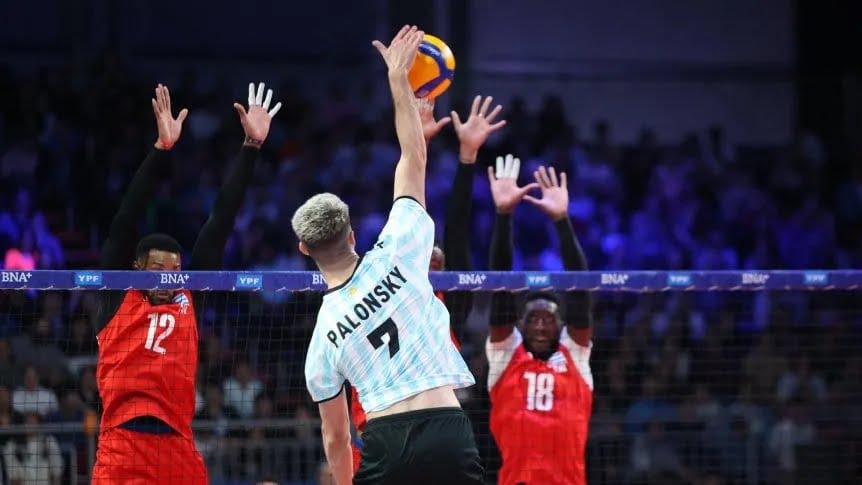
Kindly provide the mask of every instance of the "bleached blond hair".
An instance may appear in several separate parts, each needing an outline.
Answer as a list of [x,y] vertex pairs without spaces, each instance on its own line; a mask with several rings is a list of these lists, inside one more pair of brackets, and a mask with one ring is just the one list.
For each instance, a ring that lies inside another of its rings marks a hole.
[[349,231],[350,225],[349,209],[346,203],[337,196],[330,193],[321,193],[310,198],[296,210],[291,220],[292,228],[300,242],[304,243],[311,251],[319,249],[329,249],[332,244],[337,242],[345,237]]

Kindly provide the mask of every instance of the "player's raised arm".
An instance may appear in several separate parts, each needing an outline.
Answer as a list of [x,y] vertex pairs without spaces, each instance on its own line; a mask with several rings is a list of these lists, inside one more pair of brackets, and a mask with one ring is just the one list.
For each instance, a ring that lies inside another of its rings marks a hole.
[[254,172],[255,163],[262,145],[268,135],[272,119],[282,107],[281,103],[277,103],[270,109],[273,91],[268,89],[264,98],[265,84],[261,82],[257,87],[250,82],[248,96],[248,111],[239,103],[234,104],[244,130],[244,140],[238,159],[216,197],[211,214],[201,230],[194,247],[189,269],[199,270],[206,269],[211,270],[221,268],[226,244],[235,223],[235,219],[240,209]]
[[423,130],[413,91],[408,80],[408,73],[413,64],[424,33],[415,26],[404,26],[393,39],[388,47],[376,40],[373,43],[382,56],[388,68],[388,78],[394,105],[396,131],[401,150],[401,157],[395,169],[394,199],[405,196],[413,198],[422,205],[425,206],[425,187],[427,152]]
[[[496,174],[493,166],[488,168],[488,175],[496,211],[496,215],[492,235],[490,253],[490,269],[494,271],[508,271],[512,269],[514,248],[512,230],[512,213],[519,202],[527,195],[528,191],[538,187],[535,182],[522,187],[518,187],[517,180],[520,168],[520,160],[510,154],[505,157],[496,157]],[[516,313],[514,299],[510,293],[500,292],[493,294],[492,303],[490,337],[492,343],[503,341],[511,335],[515,325]]]
[[138,240],[136,226],[140,220],[152,196],[161,171],[165,168],[168,158],[168,152],[176,143],[180,136],[183,122],[188,114],[188,109],[182,109],[176,119],[172,116],[170,94],[167,86],[160,84],[155,88],[155,98],[151,99],[158,130],[158,138],[154,145],[154,149],[150,152],[133,177],[127,189],[109,228],[108,235],[103,244],[100,261],[101,267],[105,269],[129,269],[135,256],[135,247]]
[[472,189],[478,152],[490,134],[505,126],[505,120],[494,122],[502,109],[499,104],[489,113],[493,98],[489,96],[482,100],[482,96],[475,96],[468,119],[462,123],[460,117],[455,111],[450,112],[460,144],[459,151],[459,162],[451,194],[447,204],[443,247],[448,263],[448,269],[469,270],[472,266],[470,260],[470,233],[472,222]]
[[[567,176],[565,172],[561,172],[558,177],[555,169],[542,166],[533,175],[541,190],[541,199],[527,195],[523,198],[541,210],[552,220],[558,236],[563,263],[566,271],[588,271],[587,260],[576,236],[568,214],[569,197],[567,187]],[[578,344],[585,347],[589,346],[592,330],[592,296],[590,292],[567,292],[566,297],[566,309],[567,331],[570,337]]]

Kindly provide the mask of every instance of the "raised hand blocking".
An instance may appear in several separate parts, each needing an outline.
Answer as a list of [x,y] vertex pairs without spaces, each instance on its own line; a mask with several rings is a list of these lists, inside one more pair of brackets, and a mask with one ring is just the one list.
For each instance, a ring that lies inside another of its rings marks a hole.
[[169,150],[175,145],[179,138],[182,130],[182,125],[188,114],[188,109],[182,109],[179,113],[177,119],[173,118],[172,112],[170,95],[168,87],[159,83],[155,90],[155,97],[151,101],[157,125],[158,133],[158,138],[154,146],[158,149],[165,150]]
[[536,198],[525,194],[524,199],[534,205],[547,215],[554,221],[560,220],[568,215],[568,210],[569,198],[567,186],[567,176],[565,172],[561,172],[558,180],[556,171],[554,167],[547,168],[542,166],[534,172],[534,177],[540,188],[542,194],[541,198]]
[[269,108],[273,95],[272,89],[267,90],[264,98],[265,83],[260,82],[256,90],[254,83],[249,83],[248,98],[248,103],[249,107],[247,111],[240,103],[234,103],[234,107],[238,114],[246,136],[244,144],[247,146],[260,147],[268,135],[272,118],[278,113],[282,106],[282,102],[278,102],[270,111]]
[[490,134],[505,126],[505,120],[494,123],[495,119],[502,110],[502,105],[497,105],[489,114],[488,110],[493,100],[491,96],[486,97],[482,103],[482,96],[475,96],[470,113],[466,121],[462,123],[458,113],[452,110],[451,115],[455,130],[460,142],[460,149],[459,158],[464,163],[475,163],[478,151],[485,142]]
[[518,187],[517,182],[518,175],[520,168],[520,160],[509,153],[506,157],[498,156],[496,160],[496,176],[494,167],[488,167],[488,176],[491,188],[492,195],[497,212],[501,214],[510,214],[514,208],[526,195],[530,191],[541,186],[537,183],[531,183],[522,187]]

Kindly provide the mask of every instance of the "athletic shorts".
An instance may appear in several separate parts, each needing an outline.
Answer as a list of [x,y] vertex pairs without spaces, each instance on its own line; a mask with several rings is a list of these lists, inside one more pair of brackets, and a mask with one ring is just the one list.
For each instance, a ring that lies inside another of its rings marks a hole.
[[391,484],[396,485],[483,485],[484,470],[481,465],[470,420],[460,408],[437,408],[396,414],[370,420],[362,436],[361,465],[354,477],[354,485],[372,484],[379,485]]
[[112,428],[100,432],[95,466],[93,470],[92,485],[112,485],[177,484],[205,485],[208,483],[205,465],[192,440],[176,434],[157,434],[138,432],[120,428]]

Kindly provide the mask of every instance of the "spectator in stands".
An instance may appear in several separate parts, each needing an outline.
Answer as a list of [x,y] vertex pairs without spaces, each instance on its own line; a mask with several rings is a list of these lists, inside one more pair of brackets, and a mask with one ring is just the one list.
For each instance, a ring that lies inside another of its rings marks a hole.
[[13,394],[13,407],[15,411],[22,414],[27,413],[35,413],[44,416],[58,409],[58,401],[55,393],[48,389],[40,386],[40,379],[38,371],[34,366],[31,365],[26,367],[24,375],[23,386],[17,389]]
[[254,375],[249,362],[243,359],[239,359],[235,364],[233,376],[229,378],[223,384],[225,404],[234,408],[241,418],[246,418],[251,417],[254,412],[254,404],[257,397],[263,390],[263,385]]
[[815,429],[810,420],[806,416],[801,402],[797,400],[786,405],[782,411],[782,417],[774,426],[768,438],[768,449],[777,466],[778,482],[784,484],[794,484],[798,468],[797,449],[800,445],[805,445],[813,442],[815,435]]
[[[72,388],[63,392],[59,409],[47,415],[44,420],[47,423],[84,423],[85,416],[84,405],[78,392]],[[61,445],[78,447],[82,449],[87,445],[87,436],[82,432],[67,433],[59,434],[58,440]]]
[[[9,388],[4,385],[0,384],[0,427],[7,427],[12,425],[15,420],[15,413],[12,406],[12,395],[10,392]],[[6,438],[1,436],[0,436],[0,446]]]
[[94,366],[83,367],[79,372],[78,387],[78,392],[85,407],[95,411],[101,411],[100,406],[100,397],[98,391]]
[[0,386],[4,386],[7,388],[15,388],[19,383],[22,370],[12,353],[12,350],[9,341],[5,338],[0,338]]
[[59,269],[65,267],[64,253],[60,241],[49,229],[45,216],[41,213],[38,213],[33,216],[31,226],[35,249],[39,256],[38,269]]
[[827,397],[827,386],[824,378],[819,374],[812,371],[810,359],[808,355],[798,355],[792,368],[785,371],[778,382],[777,389],[777,401],[782,404],[794,399],[802,399],[811,403],[821,403],[825,401]]
[[67,328],[66,336],[60,343],[62,352],[68,357],[91,356],[95,356],[97,352],[96,341],[93,337],[94,333],[94,329],[86,315],[80,314],[71,319],[71,322]]
[[22,363],[34,366],[41,376],[43,376],[50,387],[58,388],[65,382],[68,373],[65,356],[56,345],[54,341],[52,326],[50,320],[43,316],[35,322],[29,335],[24,335],[13,340],[13,346],[15,350],[17,359]]
[[54,436],[42,434],[34,429],[40,422],[39,414],[30,412],[25,415],[23,423],[28,429],[25,435],[20,439],[14,439],[7,441],[3,449],[3,456],[10,484],[33,485],[60,485],[64,467],[64,462],[58,442]]

